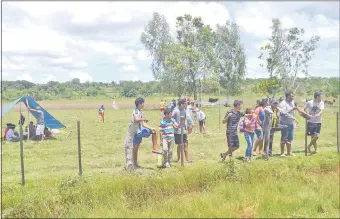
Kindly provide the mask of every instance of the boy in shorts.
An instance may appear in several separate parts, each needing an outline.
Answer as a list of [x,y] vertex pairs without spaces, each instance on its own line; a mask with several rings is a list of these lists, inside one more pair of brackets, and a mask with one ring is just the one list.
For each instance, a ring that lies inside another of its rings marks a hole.
[[171,163],[173,151],[173,149],[175,142],[174,132],[174,128],[178,128],[178,124],[176,122],[172,117],[172,113],[170,108],[166,108],[164,111],[164,117],[161,122],[159,127],[161,139],[161,145],[163,148],[163,154],[164,158],[163,167],[167,168],[171,168]]

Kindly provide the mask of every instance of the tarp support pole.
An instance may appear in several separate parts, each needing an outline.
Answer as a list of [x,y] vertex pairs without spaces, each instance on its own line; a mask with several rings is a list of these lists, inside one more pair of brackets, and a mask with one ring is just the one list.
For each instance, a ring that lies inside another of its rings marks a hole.
[[23,149],[23,132],[21,118],[21,112],[22,114],[21,106],[21,102],[20,104],[20,117],[19,121],[20,129],[20,152],[21,164],[21,168],[22,182],[22,186],[26,185],[25,184],[24,168],[24,164]]

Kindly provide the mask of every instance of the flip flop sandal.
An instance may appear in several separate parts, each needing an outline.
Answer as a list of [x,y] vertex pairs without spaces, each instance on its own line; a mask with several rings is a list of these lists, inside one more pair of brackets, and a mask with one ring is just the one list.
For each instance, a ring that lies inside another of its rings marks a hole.
[[187,161],[184,162],[186,163],[193,163],[193,161],[191,160]]
[[163,153],[163,151],[157,150],[152,150],[152,154],[153,153],[162,155]]

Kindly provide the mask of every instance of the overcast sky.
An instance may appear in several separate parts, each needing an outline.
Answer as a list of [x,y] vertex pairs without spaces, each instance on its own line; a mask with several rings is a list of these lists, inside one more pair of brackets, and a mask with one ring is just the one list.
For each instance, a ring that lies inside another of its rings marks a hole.
[[225,23],[227,19],[234,21],[240,26],[241,40],[245,47],[247,58],[247,77],[256,78],[267,76],[266,70],[260,67],[258,59],[260,46],[270,37],[271,18],[279,17],[285,27],[297,26],[305,29],[307,38],[317,33],[321,38],[321,42],[310,65],[310,74],[314,76],[335,77],[339,76],[339,2],[239,2],[111,2],[2,2],[2,49],[3,53],[2,80],[26,80],[38,83],[44,83],[51,80],[66,81],[76,77],[83,81],[100,81],[105,82],[125,80],[137,80],[148,81],[154,79],[149,67],[151,61],[139,40],[141,33],[155,11],[165,15],[173,31],[176,17],[188,12],[194,16],[201,16],[204,22],[213,26]]

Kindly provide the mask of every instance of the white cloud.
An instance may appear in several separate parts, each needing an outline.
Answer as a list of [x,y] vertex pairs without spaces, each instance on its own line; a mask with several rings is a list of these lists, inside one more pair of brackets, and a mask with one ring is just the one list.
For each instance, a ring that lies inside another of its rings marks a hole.
[[[56,75],[60,81],[69,80],[70,76],[75,74],[88,80],[102,81],[123,80],[129,80],[132,76],[121,72],[146,72],[142,79],[148,78],[152,79],[152,74],[149,69],[150,59],[140,42],[140,34],[151,18],[153,12],[163,13],[168,20],[173,36],[176,32],[176,17],[188,13],[194,16],[201,16],[205,24],[209,24],[214,28],[217,23],[224,24],[228,18],[237,22],[240,27],[242,41],[246,46],[249,75],[260,74],[261,70],[257,68],[260,42],[267,39],[270,35],[271,19],[277,17],[282,21],[282,25],[287,28],[295,26],[303,27],[306,33],[304,39],[308,39],[315,34],[321,36],[322,45],[318,48],[310,70],[311,73],[320,74],[320,69],[313,70],[313,64],[322,63],[328,53],[330,48],[339,50],[339,28],[338,13],[339,3],[303,2],[248,2],[244,3],[198,2],[152,2],[5,2],[2,9],[3,17],[3,70],[7,73],[6,80],[14,80],[27,72],[34,81],[41,81],[41,74],[50,75]],[[337,54],[329,60],[330,66],[323,65],[325,69],[331,69],[335,73],[339,65],[339,59]],[[236,9],[225,6],[229,4],[237,5]]]
[[2,77],[7,77],[8,76],[8,72],[2,72]]
[[57,79],[55,75],[49,74],[43,74],[42,76],[44,77],[41,79],[41,83],[46,83],[50,81],[57,81]]
[[140,80],[139,77],[135,77],[131,80],[134,81],[139,81]]
[[122,71],[129,72],[136,72],[137,71],[137,67],[136,66],[132,64],[133,65],[124,65],[121,69]]
[[117,63],[127,65],[133,65],[133,61],[132,57],[128,56],[123,56],[119,57],[116,61]]
[[78,78],[82,84],[84,82],[91,81],[89,82],[93,81],[93,78],[86,72],[71,72],[69,75],[73,78]]
[[32,76],[29,74],[25,73],[17,77],[17,80],[25,80],[31,82],[33,82]]

